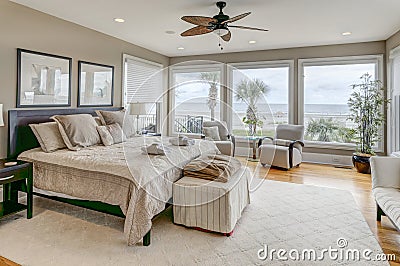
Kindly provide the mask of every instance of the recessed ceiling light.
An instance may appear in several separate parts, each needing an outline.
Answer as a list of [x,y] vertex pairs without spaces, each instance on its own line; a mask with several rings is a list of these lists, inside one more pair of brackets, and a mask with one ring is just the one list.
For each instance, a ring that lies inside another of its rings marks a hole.
[[166,34],[171,34],[171,35],[176,33],[177,32],[170,30],[165,31]]
[[352,34],[351,32],[343,32],[342,35],[344,36],[348,36]]
[[176,49],[180,50],[184,50],[186,48],[182,47],[179,47]]
[[257,42],[255,40],[251,40],[250,39],[249,44],[255,44]]
[[120,23],[121,23],[125,22],[125,20],[121,18],[115,18],[114,21]]

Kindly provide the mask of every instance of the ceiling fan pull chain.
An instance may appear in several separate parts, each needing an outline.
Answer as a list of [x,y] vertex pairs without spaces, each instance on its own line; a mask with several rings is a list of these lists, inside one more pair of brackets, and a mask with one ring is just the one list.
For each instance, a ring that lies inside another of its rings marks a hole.
[[223,47],[221,43],[221,39],[219,38],[218,37],[219,43],[218,45],[220,48],[222,52],[224,48]]

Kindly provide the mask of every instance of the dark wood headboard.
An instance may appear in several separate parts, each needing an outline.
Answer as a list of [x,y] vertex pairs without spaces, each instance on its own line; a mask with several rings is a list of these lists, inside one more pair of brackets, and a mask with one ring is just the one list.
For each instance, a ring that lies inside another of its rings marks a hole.
[[8,126],[9,124],[8,133],[8,158],[16,159],[18,155],[24,151],[35,148],[40,146],[29,125],[30,124],[49,122],[53,120],[49,118],[54,115],[88,114],[96,116],[95,110],[99,110],[116,111],[124,108],[119,107],[98,107],[94,108],[80,108],[58,109],[33,109],[35,110],[18,109],[8,110]]

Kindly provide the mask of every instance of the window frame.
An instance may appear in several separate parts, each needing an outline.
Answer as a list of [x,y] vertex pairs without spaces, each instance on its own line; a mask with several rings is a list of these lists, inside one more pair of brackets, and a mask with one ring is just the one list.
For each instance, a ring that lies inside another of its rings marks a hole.
[[[122,59],[122,74],[121,72],[122,79],[121,81],[122,85],[121,106],[128,111],[129,105],[127,99],[127,85],[126,87],[127,66],[126,64],[128,59],[151,65],[161,69],[161,71],[164,71],[164,65],[153,61],[152,61],[138,57],[127,54],[123,54]],[[163,103],[165,99],[164,94],[161,102],[155,103],[156,107],[156,119],[157,133],[161,132],[162,128],[161,124],[164,116]],[[163,73],[161,76],[160,84],[162,87],[163,94],[165,90],[164,86],[165,78]]]
[[[168,111],[169,109],[168,118],[168,132],[170,136],[176,136],[180,133],[175,132],[175,114],[174,110],[175,106],[175,92],[176,86],[174,83],[174,74],[185,73],[205,72],[218,71],[220,72],[220,79],[219,98],[221,103],[220,106],[220,120],[224,120],[225,114],[224,115],[225,109],[224,107],[225,103],[224,91],[225,77],[225,68],[223,63],[217,63],[205,61],[206,62],[199,62],[188,64],[183,63],[178,65],[170,66],[169,71],[169,78],[168,101]],[[202,134],[190,133],[183,133],[186,135],[200,136]]]
[[[298,87],[297,94],[298,92],[297,103],[298,103],[297,110],[297,121],[299,125],[304,125],[304,97],[305,93],[304,74],[304,67],[311,66],[345,65],[360,64],[367,64],[374,63],[376,76],[375,78],[384,82],[383,54],[379,54],[377,55],[347,56],[339,57],[314,58],[298,59]],[[311,141],[305,140],[306,147],[317,148],[321,148],[336,149],[354,151],[357,145],[350,143],[341,143],[327,142]],[[384,137],[385,133],[384,126],[382,126],[382,139],[375,148],[377,152],[383,152],[384,146]]]
[[[233,105],[233,70],[250,69],[275,68],[289,67],[288,88],[288,124],[295,124],[295,64],[295,60],[271,60],[269,61],[244,62],[238,63],[231,63],[227,65],[227,82],[228,88],[232,88],[226,90],[226,105],[232,107]],[[225,112],[226,118],[229,130],[232,131],[232,127],[233,119],[232,112],[228,112],[226,109]],[[237,138],[242,138],[239,135]],[[243,138],[247,137],[242,137]]]
[[[155,66],[155,67],[159,68],[162,72],[164,67],[162,64],[152,61],[148,60],[138,57],[127,54],[123,54],[122,67],[122,92],[121,103],[124,108],[128,108],[127,102],[127,97],[126,80],[127,70],[126,63],[127,59]],[[161,85],[165,84],[164,83],[164,75],[161,75]]]
[[400,45],[390,50],[389,54],[388,69],[387,74],[388,72],[388,84],[387,99],[391,99],[391,102],[388,103],[387,114],[386,112],[387,118],[387,151],[389,154],[393,152],[397,151],[398,141],[398,136],[396,136],[396,126],[400,123],[399,118],[395,113],[397,110],[396,109],[400,108],[399,104],[394,102],[395,90],[394,84],[395,72],[394,64],[396,60],[400,59]]

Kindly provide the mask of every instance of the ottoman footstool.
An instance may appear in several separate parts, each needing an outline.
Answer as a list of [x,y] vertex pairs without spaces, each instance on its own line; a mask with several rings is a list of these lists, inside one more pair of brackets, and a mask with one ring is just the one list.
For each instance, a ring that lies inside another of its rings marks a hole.
[[199,228],[208,231],[218,232],[229,235],[231,234],[245,207],[250,203],[249,186],[250,171],[246,168],[242,167],[234,174],[230,178],[227,183],[207,180],[198,178],[184,177],[173,184],[173,209],[174,223],[190,227]]

